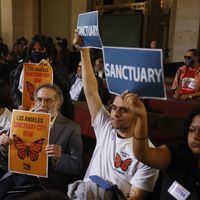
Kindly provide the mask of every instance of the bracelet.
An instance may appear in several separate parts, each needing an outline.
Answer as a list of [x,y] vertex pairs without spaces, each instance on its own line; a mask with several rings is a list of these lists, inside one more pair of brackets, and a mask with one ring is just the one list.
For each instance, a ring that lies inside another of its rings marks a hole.
[[143,141],[141,140],[146,140],[148,137],[148,135],[141,138],[139,138],[134,135],[133,134],[133,138],[136,140]]

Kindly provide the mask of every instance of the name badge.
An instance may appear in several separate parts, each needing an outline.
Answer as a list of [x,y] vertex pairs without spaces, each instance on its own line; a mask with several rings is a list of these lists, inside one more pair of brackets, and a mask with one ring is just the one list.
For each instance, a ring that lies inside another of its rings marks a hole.
[[187,198],[190,194],[191,193],[176,181],[173,182],[173,183],[168,190],[168,191],[175,199],[180,200],[186,200]]

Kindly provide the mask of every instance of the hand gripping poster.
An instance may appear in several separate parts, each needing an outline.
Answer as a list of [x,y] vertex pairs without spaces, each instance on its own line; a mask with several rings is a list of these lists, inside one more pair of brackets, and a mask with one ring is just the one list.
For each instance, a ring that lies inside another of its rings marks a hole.
[[82,48],[86,48],[91,47],[99,49],[103,48],[102,47],[102,42],[100,36],[99,30],[99,26],[98,11],[93,11],[91,12],[79,14],[78,19],[77,28],[78,34],[82,36],[83,42]]
[[123,93],[123,92],[127,90],[136,94],[141,98],[162,99],[166,99],[166,90],[164,82],[164,74],[162,56],[162,49],[133,48],[115,47],[108,47],[104,46],[103,49],[104,64],[105,70],[106,79],[109,92],[115,94],[119,95]]
[[51,66],[47,65],[40,65],[32,63],[25,63],[24,66],[23,71],[24,75],[23,80],[23,84],[22,103],[23,109],[25,109],[29,110],[33,107],[34,103],[34,92],[36,88],[40,85],[47,83],[53,83],[53,71]]
[[12,140],[12,142],[9,147],[9,155],[8,159],[9,165],[9,171],[22,174],[26,174],[44,177],[48,177],[48,158],[46,153],[45,148],[48,143],[49,139],[50,123],[50,114],[16,110],[13,110],[11,124],[10,136]]

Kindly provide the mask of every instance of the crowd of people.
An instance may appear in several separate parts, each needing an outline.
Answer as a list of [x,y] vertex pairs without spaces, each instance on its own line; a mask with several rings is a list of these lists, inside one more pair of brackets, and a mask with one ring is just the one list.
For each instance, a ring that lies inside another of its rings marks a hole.
[[[15,65],[11,67],[11,73],[12,81],[4,80],[0,80],[0,195],[0,199],[4,200],[25,198],[28,193],[36,192],[35,199],[47,194],[54,190],[58,192],[57,197],[61,199],[87,200],[96,199],[110,199],[147,200],[155,185],[158,177],[162,173],[162,188],[159,200],[172,200],[179,195],[186,196],[182,199],[195,200],[200,199],[200,109],[196,109],[185,121],[184,128],[183,140],[175,144],[169,143],[156,148],[148,138],[147,112],[143,103],[135,94],[126,92],[115,97],[110,107],[110,113],[105,105],[112,98],[107,89],[102,57],[92,61],[90,49],[80,47],[82,39],[76,32],[73,44],[78,49],[81,59],[77,61],[76,70],[69,74],[68,63],[64,61],[65,54],[58,56],[55,46],[49,37],[42,35],[35,35],[30,43],[23,37],[18,40],[13,48],[16,54],[8,52],[5,44],[0,39],[1,57],[1,64],[8,64],[9,55],[19,55],[14,58]],[[12,173],[8,171],[8,148],[12,141],[9,135],[12,108],[24,110],[22,105],[23,71],[23,63],[30,63],[45,64],[51,66],[53,70],[53,84],[42,84],[34,91],[34,105],[33,112],[51,113],[51,118],[49,144],[44,148],[49,159],[48,170],[48,179],[24,174]],[[191,49],[184,55],[185,63],[177,72],[173,84],[174,98],[185,100],[200,96],[199,76],[200,70],[200,53],[195,49]],[[80,126],[73,121],[74,117],[73,101],[86,101],[91,115],[91,123],[94,129],[96,138],[96,146],[83,180],[77,180],[82,170],[82,159],[83,147]],[[33,196],[27,196],[27,199],[33,199]],[[28,190],[21,190],[25,185]],[[175,189],[170,191],[172,185]],[[19,47],[20,52],[16,53]],[[182,192],[180,195],[180,187]]]

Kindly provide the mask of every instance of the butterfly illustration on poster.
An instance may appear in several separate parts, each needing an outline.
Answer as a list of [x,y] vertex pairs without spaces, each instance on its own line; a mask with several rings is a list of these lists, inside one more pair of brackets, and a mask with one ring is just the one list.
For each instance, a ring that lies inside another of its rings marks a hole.
[[8,164],[8,171],[23,174],[27,174],[45,177],[49,176],[48,175],[48,157],[45,150],[46,145],[48,145],[49,137],[51,116],[49,113],[45,113],[33,112],[21,110],[13,110],[12,115],[10,134],[10,138],[14,141],[9,145]]
[[51,66],[47,65],[40,65],[32,63],[25,63],[23,67],[24,74],[23,81],[24,85],[23,83],[22,103],[22,107],[25,109],[29,110],[33,108],[34,104],[34,92],[36,88],[40,85],[47,83],[53,84],[53,71]]
[[38,158],[39,154],[41,151],[42,150],[45,139],[43,138],[38,139],[29,145],[26,144],[21,138],[14,134],[13,136],[13,140],[15,147],[16,148],[18,157],[23,160],[26,158],[24,157],[30,158],[31,161],[36,161]]
[[30,100],[34,101],[34,96],[35,86],[28,81],[26,81],[26,89],[28,93]]

